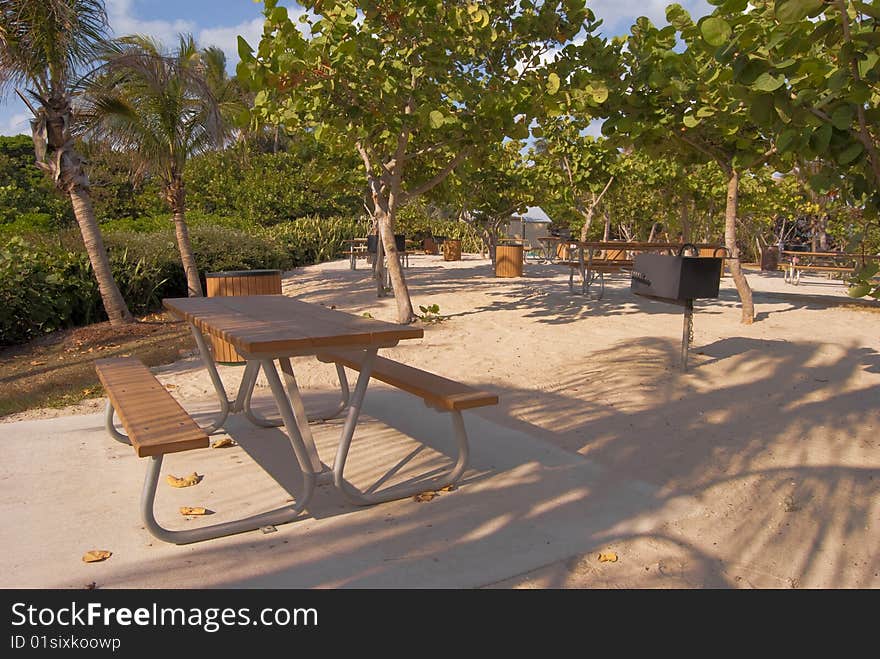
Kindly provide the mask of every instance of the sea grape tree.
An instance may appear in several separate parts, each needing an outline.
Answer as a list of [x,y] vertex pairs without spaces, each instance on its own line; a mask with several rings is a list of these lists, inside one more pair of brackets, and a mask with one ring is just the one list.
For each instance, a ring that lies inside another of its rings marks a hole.
[[[265,30],[256,50],[241,39],[238,74],[255,92],[254,120],[313,130],[318,139],[336,149],[357,153],[363,165],[371,206],[385,250],[400,323],[413,322],[415,316],[393,237],[396,213],[403,205],[437,186],[468,158],[506,139],[526,139],[533,119],[557,112],[575,96],[581,105],[599,105],[607,96],[607,86],[584,63],[603,54],[605,41],[594,35],[597,22],[582,0],[489,0],[466,2],[443,0],[306,0],[300,3],[306,10],[297,26],[276,0],[265,0]],[[577,45],[569,42],[579,34]]]

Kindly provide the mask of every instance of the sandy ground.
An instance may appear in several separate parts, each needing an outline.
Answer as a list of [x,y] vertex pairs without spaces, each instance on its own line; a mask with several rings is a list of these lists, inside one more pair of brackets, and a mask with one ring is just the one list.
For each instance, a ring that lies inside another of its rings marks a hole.
[[[445,321],[425,326],[425,339],[408,341],[382,354],[498,393],[502,404],[481,414],[495,423],[600,466],[603,478],[590,484],[598,498],[621,482],[642,482],[650,491],[636,508],[602,521],[602,544],[529,572],[481,584],[506,588],[645,587],[872,588],[880,585],[880,315],[850,304],[840,283],[809,276],[797,288],[783,283],[781,274],[748,274],[756,295],[757,323],[743,326],[731,279],[723,278],[721,299],[697,302],[690,369],[684,374],[677,368],[683,320],[680,308],[634,297],[624,276],[610,277],[602,300],[569,292],[565,267],[528,262],[524,278],[496,279],[487,260],[468,255],[459,263],[432,256],[413,257],[406,273],[414,305],[438,304]],[[378,300],[368,268],[351,271],[345,260],[287,272],[283,292],[299,299],[385,320],[394,320],[394,298]],[[210,381],[194,356],[154,371],[180,400],[207,401],[212,393]],[[328,396],[335,386],[333,367],[297,360],[297,375],[302,389]],[[103,403],[91,401],[71,409],[29,412],[3,421],[96,412]],[[642,524],[646,514],[685,501],[686,509],[660,524]],[[223,379],[234,392],[242,368],[222,367]],[[599,562],[598,551],[616,553],[617,562]]]

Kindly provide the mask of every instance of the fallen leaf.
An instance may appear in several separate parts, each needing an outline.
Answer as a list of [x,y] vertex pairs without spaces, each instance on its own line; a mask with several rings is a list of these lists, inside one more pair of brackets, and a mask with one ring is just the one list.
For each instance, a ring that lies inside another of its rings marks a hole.
[[437,492],[433,491],[427,491],[414,495],[413,498],[415,502],[428,502],[437,496]]
[[228,437],[224,437],[217,440],[212,444],[211,443],[211,448],[222,448],[236,446],[236,442],[232,439]]
[[450,484],[442,488],[440,488],[439,492],[449,492],[454,491],[458,487],[454,484]]
[[202,507],[197,507],[181,506],[180,511],[181,515],[206,515],[210,512],[206,508]]
[[172,383],[167,383],[164,385],[166,389],[173,389],[177,388],[177,385]]
[[82,560],[88,563],[104,561],[112,555],[112,552],[105,550],[90,550],[83,555]]
[[617,554],[613,552],[602,552],[604,553],[599,553],[598,558],[598,562],[617,562],[618,558]]
[[187,477],[179,478],[169,474],[167,477],[167,483],[173,487],[180,488],[192,486],[198,484],[203,477],[194,472]]
[[31,360],[30,365],[35,366],[39,366],[44,365],[48,362],[42,361],[32,361]]
[[96,582],[93,581],[85,585],[84,588],[87,590],[94,590],[98,587],[97,586]]

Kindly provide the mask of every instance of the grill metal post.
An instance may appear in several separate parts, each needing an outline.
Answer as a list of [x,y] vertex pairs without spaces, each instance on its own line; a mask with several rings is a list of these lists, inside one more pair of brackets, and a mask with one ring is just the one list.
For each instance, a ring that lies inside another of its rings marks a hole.
[[694,299],[686,299],[684,308],[683,332],[681,350],[681,358],[680,362],[682,372],[686,372],[688,359],[689,347],[693,333],[693,321]]

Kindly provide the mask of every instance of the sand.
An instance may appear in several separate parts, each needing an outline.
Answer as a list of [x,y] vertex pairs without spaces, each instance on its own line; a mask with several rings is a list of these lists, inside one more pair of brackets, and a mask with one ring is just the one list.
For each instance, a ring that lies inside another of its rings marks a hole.
[[[622,481],[644,483],[651,493],[632,514],[608,520],[601,545],[529,572],[481,585],[509,588],[652,587],[867,588],[880,586],[880,317],[874,309],[850,307],[841,283],[807,276],[797,288],[783,283],[781,273],[748,273],[755,292],[757,323],[742,326],[737,298],[729,277],[723,278],[721,299],[697,302],[689,370],[678,369],[682,324],[681,308],[632,296],[625,276],[610,276],[603,299],[569,293],[565,267],[529,261],[523,278],[494,278],[489,261],[467,254],[461,262],[445,262],[438,256],[413,256],[406,276],[415,306],[437,304],[444,321],[425,325],[425,337],[382,352],[389,357],[499,393],[501,405],[481,414],[491,421],[601,466],[605,481],[596,485],[596,495]],[[283,292],[296,298],[386,320],[395,318],[394,298],[377,299],[369,270],[362,263],[352,272],[345,260],[286,272]],[[188,401],[210,400],[213,389],[196,355],[154,370],[175,396]],[[306,392],[330,393],[335,385],[333,368],[304,358],[295,364],[300,385]],[[30,412],[6,421],[96,412],[97,403],[89,402],[72,409]],[[673,506],[681,510],[663,525],[643,525],[644,513]],[[234,392],[242,367],[221,367],[224,380]],[[614,552],[617,562],[599,562],[598,552]]]

